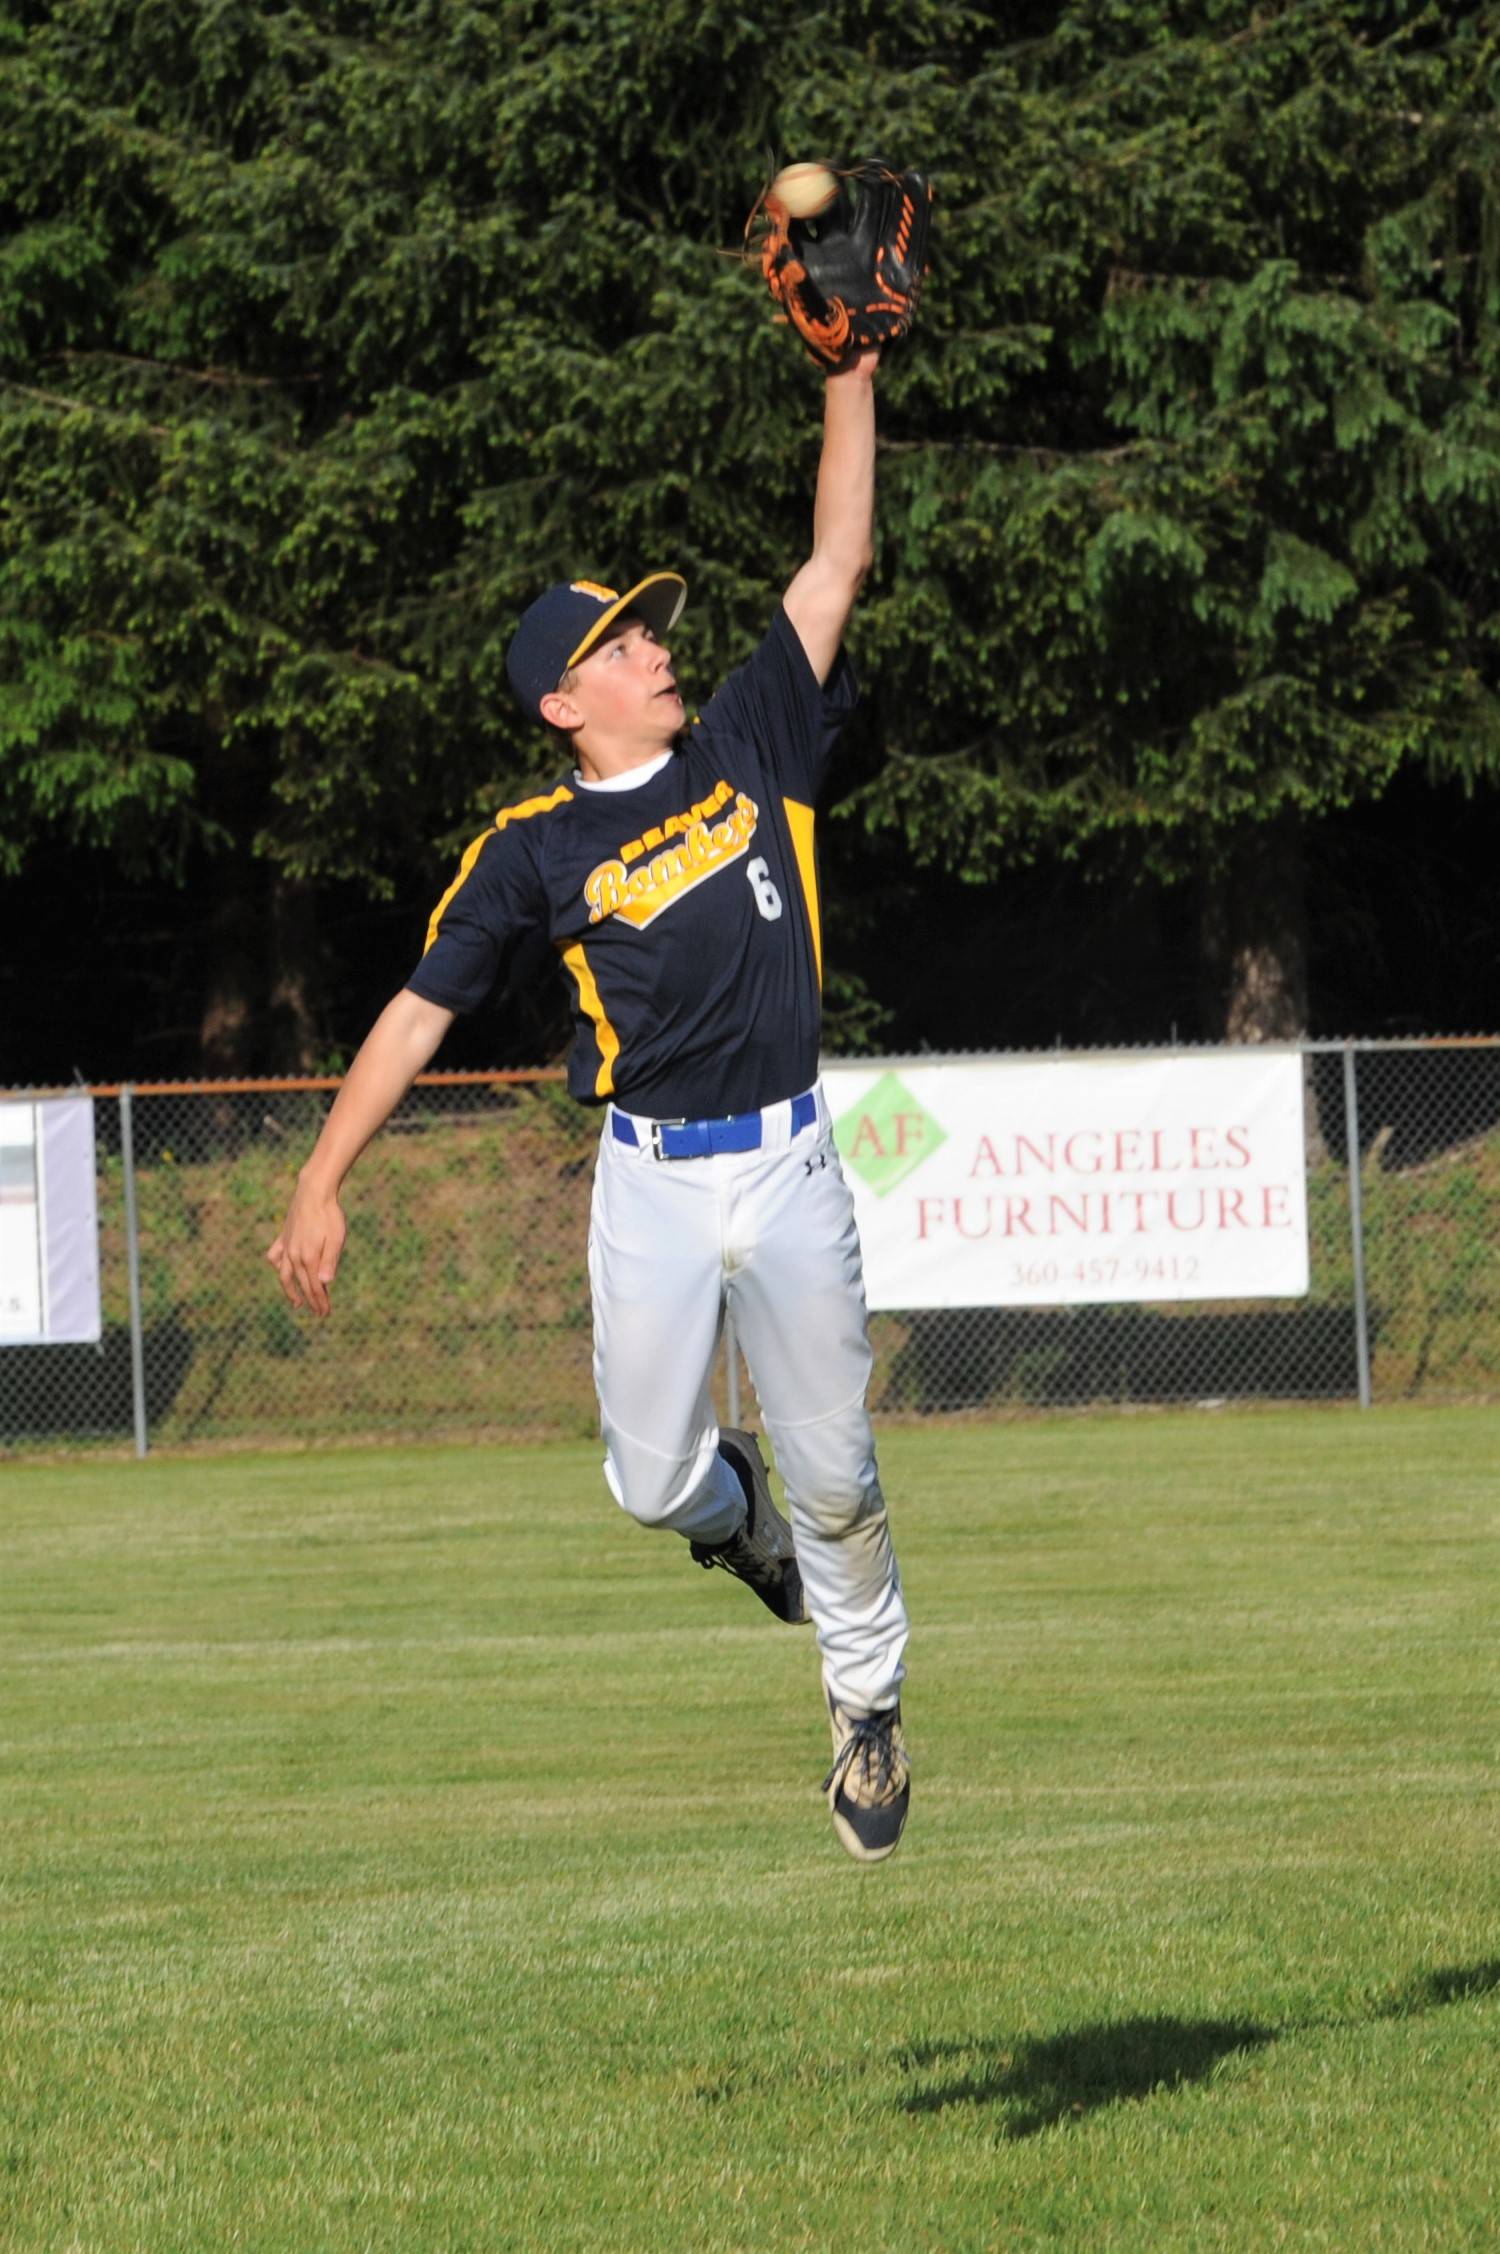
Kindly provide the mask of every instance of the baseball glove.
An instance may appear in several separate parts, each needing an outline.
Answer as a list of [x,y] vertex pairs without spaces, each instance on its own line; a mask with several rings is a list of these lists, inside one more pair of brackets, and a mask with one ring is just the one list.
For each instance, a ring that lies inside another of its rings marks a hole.
[[826,368],[839,369],[866,348],[886,346],[904,336],[913,323],[925,274],[932,189],[919,172],[898,170],[877,156],[849,166],[829,166],[839,182],[834,201],[815,218],[794,219],[769,188],[750,217],[752,228],[763,212],[767,227],[760,247],[762,271],[783,318],[793,324],[814,358]]

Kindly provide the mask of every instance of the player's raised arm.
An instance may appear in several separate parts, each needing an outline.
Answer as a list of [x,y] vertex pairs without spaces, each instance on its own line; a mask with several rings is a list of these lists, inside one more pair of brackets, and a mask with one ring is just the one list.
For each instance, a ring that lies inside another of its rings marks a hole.
[[932,190],[923,175],[872,156],[854,164],[799,163],[783,167],[763,193],[750,217],[747,240],[758,226],[761,269],[774,300],[815,361],[830,371],[826,388],[824,438],[815,502],[813,552],[786,592],[785,609],[820,683],[829,679],[857,592],[873,558],[875,479],[874,370],[881,351],[905,337],[912,326],[926,273]]
[[330,1311],[329,1291],[336,1274],[347,1228],[338,1193],[350,1169],[436,1051],[455,1013],[404,988],[387,1005],[354,1059],[301,1174],[281,1231],[266,1252],[290,1304],[325,1317]]
[[861,353],[847,368],[830,374],[825,385],[824,435],[815,494],[812,553],[785,590],[784,606],[818,680],[824,682],[832,670],[855,599],[873,558],[875,491],[875,429],[874,376],[880,353],[874,348]]

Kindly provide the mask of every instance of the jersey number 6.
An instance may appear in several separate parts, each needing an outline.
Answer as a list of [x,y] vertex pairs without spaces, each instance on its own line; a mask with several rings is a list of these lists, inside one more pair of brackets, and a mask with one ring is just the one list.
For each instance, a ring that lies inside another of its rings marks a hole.
[[770,877],[766,860],[762,857],[758,857],[747,864],[746,875],[754,893],[757,907],[762,917],[767,920],[776,920],[781,916],[783,906],[781,897]]

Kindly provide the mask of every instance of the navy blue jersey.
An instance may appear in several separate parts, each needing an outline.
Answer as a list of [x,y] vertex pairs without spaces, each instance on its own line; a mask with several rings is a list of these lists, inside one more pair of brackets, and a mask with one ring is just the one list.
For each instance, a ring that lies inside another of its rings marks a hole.
[[704,708],[663,766],[633,788],[589,790],[572,777],[503,810],[465,853],[458,876],[432,915],[423,961],[407,984],[422,997],[459,1012],[476,1009],[488,998],[517,939],[539,930],[556,946],[571,978],[575,1027],[568,1082],[574,1096],[660,1118],[719,1116],[751,1110],[801,1092],[816,1079],[820,1034],[821,942],[814,844],[814,810],[836,735],[857,701],[853,671],[841,653],[827,684],[820,686],[792,625],[779,605],[766,637]]

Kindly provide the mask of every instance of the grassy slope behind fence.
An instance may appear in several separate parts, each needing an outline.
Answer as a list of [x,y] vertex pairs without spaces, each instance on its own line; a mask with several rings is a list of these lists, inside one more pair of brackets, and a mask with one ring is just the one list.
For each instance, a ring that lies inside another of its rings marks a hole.
[[[516,1091],[465,1117],[417,1115],[380,1139],[362,1161],[348,1192],[351,1233],[332,1322],[318,1327],[286,1311],[262,1258],[320,1114],[281,1102],[285,1123],[227,1156],[199,1159],[160,1136],[143,1151],[139,1182],[151,1427],[157,1439],[432,1431],[580,1436],[594,1430],[585,1252],[596,1121],[552,1088]],[[1311,1177],[1312,1295],[1285,1307],[972,1311],[876,1321],[877,1402],[888,1412],[998,1404],[1236,1394],[1347,1396],[1355,1386],[1347,1176],[1329,1163]],[[1500,1390],[1500,1135],[1416,1168],[1365,1171],[1366,1257],[1377,1397],[1489,1398]],[[103,1186],[103,1233],[113,1426],[129,1430],[124,1244],[117,1162]],[[77,1390],[101,1394],[97,1372],[80,1351]],[[45,1390],[55,1408],[58,1349],[51,1349]]]
[[241,1435],[320,1437],[367,1431],[490,1430],[578,1436],[595,1428],[585,1251],[596,1121],[552,1088],[514,1092],[463,1116],[410,1114],[368,1150],[345,1192],[349,1237],[329,1323],[319,1325],[288,1310],[262,1255],[285,1209],[318,1117],[309,1108],[275,1139],[254,1141],[231,1157],[192,1162],[159,1153],[140,1170],[144,1305],[158,1341],[153,1427],[161,1439]]
[[1494,1859],[1494,1483],[1500,1411],[1393,1411],[1377,1419],[1280,1413],[892,1431],[883,1451],[916,1626],[906,1708],[917,1760],[913,1826],[894,1863],[862,1874],[837,1852],[815,1787],[827,1754],[811,1642],[610,1509],[591,1447],[404,1452],[366,1453],[15,1468],[6,1493],[0,2012],[0,2241],[11,2254],[310,2254],[793,2254],[995,2254],[995,2250],[1458,2249],[1493,2245],[1500,1914]]

